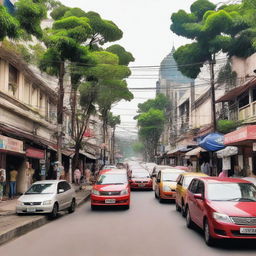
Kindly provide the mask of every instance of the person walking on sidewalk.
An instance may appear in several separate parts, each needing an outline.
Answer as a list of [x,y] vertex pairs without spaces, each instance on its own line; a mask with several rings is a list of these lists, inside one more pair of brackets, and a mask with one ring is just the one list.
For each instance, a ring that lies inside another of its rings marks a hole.
[[87,167],[85,171],[86,184],[89,185],[90,183],[91,172],[88,166]]
[[74,172],[74,180],[76,185],[80,185],[81,173],[80,169],[77,167]]
[[18,173],[16,169],[12,167],[10,173],[10,198],[13,199],[16,194],[16,185],[17,177]]
[[0,169],[0,202],[1,202],[3,198],[3,194],[4,184],[3,186],[4,181],[4,177],[2,169]]

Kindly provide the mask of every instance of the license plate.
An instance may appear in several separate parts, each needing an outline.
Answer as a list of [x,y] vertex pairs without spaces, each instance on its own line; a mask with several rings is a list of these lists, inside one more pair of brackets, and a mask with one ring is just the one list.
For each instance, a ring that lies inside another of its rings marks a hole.
[[36,208],[27,208],[27,212],[36,212]]
[[111,204],[116,203],[116,200],[114,199],[105,199],[105,203],[107,204]]
[[138,184],[138,187],[145,187],[145,184]]
[[243,234],[256,234],[256,228],[240,228],[240,233]]

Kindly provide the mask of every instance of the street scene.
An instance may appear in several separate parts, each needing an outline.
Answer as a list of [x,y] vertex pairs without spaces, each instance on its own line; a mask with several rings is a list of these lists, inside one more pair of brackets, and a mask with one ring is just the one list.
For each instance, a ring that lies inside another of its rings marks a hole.
[[175,256],[192,255],[255,255],[256,251],[256,0],[184,0],[178,1],[156,0],[132,0],[128,1],[112,0],[77,1],[59,0],[0,0],[0,255],[43,255],[134,256],[171,254]]

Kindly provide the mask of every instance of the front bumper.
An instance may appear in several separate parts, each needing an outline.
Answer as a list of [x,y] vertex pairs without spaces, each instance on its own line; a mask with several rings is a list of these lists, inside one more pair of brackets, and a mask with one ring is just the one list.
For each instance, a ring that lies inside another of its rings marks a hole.
[[160,198],[162,199],[171,200],[175,200],[176,196],[176,191],[174,191],[168,192],[160,191]]
[[47,213],[51,213],[53,209],[53,205],[40,205],[26,206],[22,205],[20,206],[16,206],[16,213],[22,214],[22,213],[26,214],[24,213],[38,214]]
[[152,183],[130,183],[131,190],[132,189],[143,189],[141,190],[146,189],[151,189],[152,191],[153,185]]
[[[107,205],[111,206],[116,205],[114,206],[123,205],[129,205],[130,203],[130,195],[116,196],[99,196],[91,194],[91,205]],[[105,201],[109,199],[114,199],[115,201],[115,203],[108,203]]]
[[256,239],[256,234],[242,234],[240,231],[241,228],[252,228],[256,229],[256,227],[255,225],[253,226],[239,225],[232,223],[224,223],[216,222],[214,219],[211,224],[211,230],[210,228],[211,236],[214,238],[221,239],[225,238],[230,239]]

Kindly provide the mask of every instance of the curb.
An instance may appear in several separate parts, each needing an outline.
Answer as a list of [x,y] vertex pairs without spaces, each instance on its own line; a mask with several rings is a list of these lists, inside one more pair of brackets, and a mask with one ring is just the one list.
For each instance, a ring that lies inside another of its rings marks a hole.
[[[38,219],[30,221],[30,222],[24,224],[13,229],[8,231],[0,236],[0,246],[8,242],[13,239],[23,235],[29,232],[46,224],[50,222],[47,217],[48,216],[40,216]],[[90,191],[88,191],[88,192],[84,197],[84,198],[77,200],[77,206],[80,206],[90,198]]]

